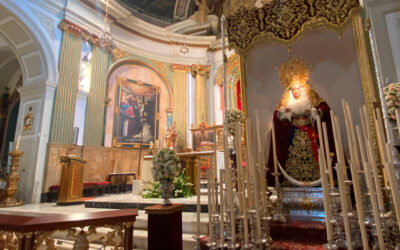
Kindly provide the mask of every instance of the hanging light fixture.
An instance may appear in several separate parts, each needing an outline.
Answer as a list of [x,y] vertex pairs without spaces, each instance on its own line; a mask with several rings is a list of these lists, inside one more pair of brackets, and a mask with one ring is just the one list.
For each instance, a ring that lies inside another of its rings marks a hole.
[[111,49],[112,43],[112,37],[110,29],[110,24],[108,20],[108,16],[109,0],[106,0],[106,10],[104,20],[104,25],[103,30],[99,38],[99,44],[102,48],[107,49]]

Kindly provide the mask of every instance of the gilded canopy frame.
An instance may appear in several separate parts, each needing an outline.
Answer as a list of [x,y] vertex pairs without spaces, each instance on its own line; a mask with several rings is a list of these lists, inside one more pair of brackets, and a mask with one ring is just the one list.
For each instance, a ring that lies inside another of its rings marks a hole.
[[365,35],[365,29],[361,15],[362,9],[358,0],[344,0],[340,1],[324,0],[304,0],[294,1],[274,0],[266,4],[261,8],[247,8],[242,6],[234,13],[226,18],[226,31],[230,47],[234,49],[240,56],[241,77],[243,96],[243,110],[246,117],[248,116],[247,109],[247,96],[246,69],[245,60],[249,51],[253,49],[255,45],[266,41],[279,44],[286,47],[290,50],[291,45],[301,38],[303,32],[321,26],[337,32],[340,36],[345,26],[351,22],[354,35],[364,99],[366,105],[375,146],[375,153],[377,148],[376,139],[374,117],[374,108],[378,103],[375,92],[374,83]]

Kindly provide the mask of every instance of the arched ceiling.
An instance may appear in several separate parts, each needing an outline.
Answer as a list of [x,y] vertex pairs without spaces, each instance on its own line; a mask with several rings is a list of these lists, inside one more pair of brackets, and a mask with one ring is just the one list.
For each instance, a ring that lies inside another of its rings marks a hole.
[[[132,12],[132,14],[148,22],[156,25],[161,27],[165,27],[180,21],[187,20],[190,16],[194,14],[197,8],[196,4],[196,0],[115,0],[119,3],[125,7]],[[208,14],[214,14],[218,15],[222,7],[223,0],[207,0],[210,10],[213,11]]]
[[1,48],[0,49],[0,73],[1,77],[0,82],[0,93],[2,93],[3,92],[5,87],[7,86],[13,89],[17,86],[13,85],[17,82],[10,82],[10,80],[15,76],[13,75],[18,74],[18,78],[21,74],[21,70],[20,65],[17,58],[15,54],[11,49],[10,47],[3,47]]

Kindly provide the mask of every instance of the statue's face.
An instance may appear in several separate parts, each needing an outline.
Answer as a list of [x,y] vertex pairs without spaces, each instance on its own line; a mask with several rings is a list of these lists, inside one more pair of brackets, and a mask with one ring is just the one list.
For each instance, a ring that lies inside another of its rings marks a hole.
[[299,99],[301,96],[301,94],[302,86],[298,84],[294,84],[291,88],[291,90],[292,94],[295,99]]

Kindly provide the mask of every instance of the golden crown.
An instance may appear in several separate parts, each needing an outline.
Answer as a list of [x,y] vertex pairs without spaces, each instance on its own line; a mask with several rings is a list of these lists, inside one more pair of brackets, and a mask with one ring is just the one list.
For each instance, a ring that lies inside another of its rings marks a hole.
[[299,83],[306,84],[309,78],[309,73],[310,71],[307,65],[303,62],[297,59],[295,59],[287,62],[283,64],[280,68],[279,75],[280,73],[280,80],[282,84],[286,87],[287,87],[294,83]]

